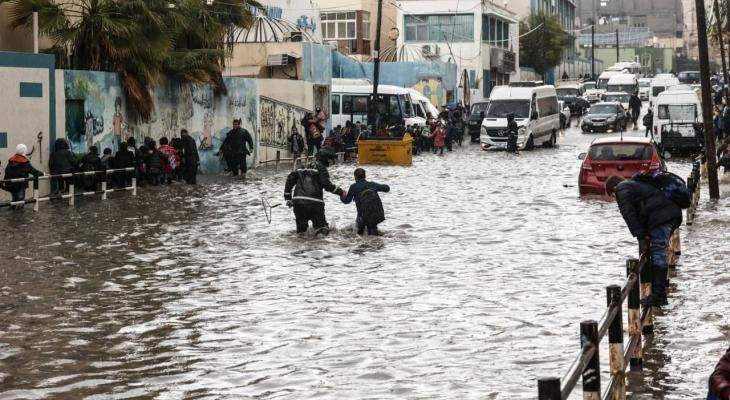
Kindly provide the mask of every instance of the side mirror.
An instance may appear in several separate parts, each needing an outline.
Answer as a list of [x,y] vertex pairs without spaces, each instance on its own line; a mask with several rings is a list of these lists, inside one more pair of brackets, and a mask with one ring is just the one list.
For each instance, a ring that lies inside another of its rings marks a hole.
[[667,151],[663,151],[661,154],[663,159],[667,160],[671,158],[672,157],[671,153]]
[[584,160],[587,154],[588,153],[583,152],[585,153],[581,153],[578,155],[578,159],[580,160]]
[[533,113],[531,115],[531,120],[536,120],[538,119],[538,115],[537,111],[533,111]]
[[485,113],[486,112],[482,111],[480,113],[480,118],[484,119],[485,117]]

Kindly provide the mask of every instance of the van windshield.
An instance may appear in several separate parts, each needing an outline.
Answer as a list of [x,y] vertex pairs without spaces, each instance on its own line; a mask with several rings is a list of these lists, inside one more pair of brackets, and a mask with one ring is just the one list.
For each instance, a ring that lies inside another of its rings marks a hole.
[[639,81],[638,83],[639,87],[643,87],[642,88],[646,87],[650,87],[650,81]]
[[487,102],[482,102],[478,103],[474,103],[471,108],[470,114],[473,115],[478,115],[482,112],[486,113],[489,103]]
[[677,121],[694,121],[696,118],[696,105],[692,104],[687,105],[658,105],[657,118],[662,119]]
[[596,87],[596,86],[595,82],[584,82],[584,87],[586,90],[595,89]]
[[409,117],[413,117],[414,115],[413,106],[409,95],[400,95],[400,100],[403,107],[403,109],[404,117],[408,118]]
[[654,86],[652,89],[652,96],[656,97],[658,95],[665,90],[665,87],[661,86]]
[[600,89],[606,89],[607,87],[608,81],[607,77],[606,79],[599,79],[597,83],[597,88]]
[[634,93],[636,90],[636,86],[632,84],[614,84],[612,85],[608,85],[607,87],[607,91],[614,92]]
[[590,148],[589,155],[590,159],[594,161],[613,161],[636,160],[651,160],[653,151],[651,145],[641,144],[630,144],[625,143],[621,144],[605,144],[595,145]]
[[603,96],[603,101],[609,102],[613,102],[628,103],[630,98],[631,97],[627,94],[608,94]]
[[556,88],[556,90],[558,98],[561,98],[571,96],[575,97],[580,96],[580,92],[578,89],[574,88]]
[[524,99],[519,100],[494,100],[490,101],[487,114],[485,115],[488,117],[504,118],[510,113],[514,113],[515,118],[528,118],[530,110],[530,100]]

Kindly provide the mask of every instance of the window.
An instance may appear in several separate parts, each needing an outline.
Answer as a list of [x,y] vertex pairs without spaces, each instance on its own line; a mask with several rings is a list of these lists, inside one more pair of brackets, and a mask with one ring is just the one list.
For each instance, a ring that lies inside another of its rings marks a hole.
[[354,114],[357,115],[367,115],[368,109],[368,95],[342,95],[342,114],[350,115]]
[[331,114],[336,115],[340,113],[340,95],[332,95],[331,100]]
[[595,145],[590,148],[589,157],[591,160],[614,161],[637,160],[651,160],[653,153],[652,147],[644,144],[602,144],[600,145]]
[[510,38],[509,31],[509,22],[490,16],[484,15],[482,18],[483,23],[482,30],[482,41],[489,42],[490,45],[496,47],[509,48],[509,42]]
[[558,113],[558,108],[557,97],[545,97],[537,100],[538,107],[539,111],[539,115],[542,117],[553,115]]
[[356,12],[339,12],[337,13],[324,13],[320,16],[322,23],[322,31],[323,39],[327,40],[348,39],[356,39]]
[[696,110],[696,106],[691,104],[687,105],[671,104],[673,105],[659,105],[658,108],[657,118],[663,120],[665,119],[677,121],[693,121],[697,119],[698,114]]
[[448,15],[407,15],[404,17],[405,33],[405,42],[468,42],[474,40],[474,16],[471,14],[452,14]]
[[370,14],[367,12],[362,12],[362,38],[366,40],[370,40],[370,31],[371,27],[370,22]]

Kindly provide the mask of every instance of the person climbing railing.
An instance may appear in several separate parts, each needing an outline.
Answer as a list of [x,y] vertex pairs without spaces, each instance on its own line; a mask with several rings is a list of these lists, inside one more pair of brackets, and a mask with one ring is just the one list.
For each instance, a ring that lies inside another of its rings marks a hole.
[[[134,197],[137,193],[137,183],[134,175],[135,167],[128,168],[100,170],[51,175],[41,175],[34,177],[0,180],[0,186],[9,183],[21,183],[32,182],[32,191],[30,195],[31,198],[20,201],[12,201],[4,203],[0,203],[0,207],[6,207],[17,206],[27,204],[34,204],[34,210],[38,212],[40,203],[47,201],[68,199],[69,205],[73,206],[77,197],[101,194],[101,200],[107,200],[107,194],[119,191],[131,191]],[[101,190],[85,191],[76,191],[76,183],[72,179],[68,185],[68,193],[55,196],[47,196],[41,197],[39,193],[39,184],[41,180],[60,179],[89,176],[101,175]],[[131,185],[124,184],[122,188],[108,188],[109,175],[116,173],[126,173],[130,174]]]
[[[638,367],[643,364],[642,334],[653,334],[653,322],[652,307],[640,308],[640,299],[645,298],[651,293],[652,270],[649,258],[649,244],[647,239],[639,242],[640,259],[630,259],[626,260],[627,278],[623,286],[611,285],[606,287],[607,301],[607,308],[600,321],[587,320],[580,323],[580,339],[581,351],[563,378],[549,377],[538,379],[538,400],[567,400],[582,376],[583,399],[626,399],[626,378],[625,373],[627,366]],[[607,333],[609,341],[609,358],[610,378],[605,391],[601,394],[601,383],[599,351],[599,345]],[[628,330],[629,342],[624,346],[622,307],[627,299]]]

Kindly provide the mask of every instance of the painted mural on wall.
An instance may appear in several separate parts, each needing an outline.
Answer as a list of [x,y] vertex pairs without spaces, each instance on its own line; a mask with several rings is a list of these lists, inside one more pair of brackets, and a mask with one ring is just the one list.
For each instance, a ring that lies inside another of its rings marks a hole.
[[417,83],[411,87],[421,93],[431,101],[435,106],[439,107],[447,103],[447,91],[445,86],[441,77],[435,77],[421,77]]
[[[225,168],[222,159],[215,155],[231,127],[233,118],[242,118],[242,126],[251,133],[255,143],[257,139],[257,97],[255,80],[240,78],[225,78],[229,95],[216,97],[209,86],[183,85],[168,81],[161,84],[154,90],[155,111],[148,123],[138,123],[127,115],[124,95],[117,74],[85,71],[65,71],[64,76],[66,103],[66,134],[75,152],[86,152],[91,145],[96,145],[101,150],[108,147],[116,152],[121,141],[133,136],[139,144],[148,138],[158,141],[162,136],[170,139],[180,137],[180,129],[187,129],[198,145],[201,159],[200,172],[205,173],[219,173]],[[256,160],[250,156],[247,161],[252,166]]]
[[293,126],[296,126],[300,133],[304,134],[304,128],[300,122],[307,112],[313,112],[303,108],[275,100],[267,97],[261,96],[259,102],[261,112],[260,133],[260,144],[265,146],[285,148],[288,144],[288,137]]

